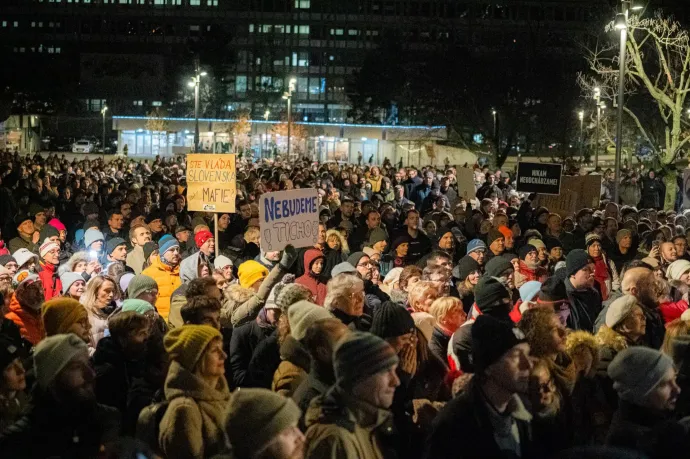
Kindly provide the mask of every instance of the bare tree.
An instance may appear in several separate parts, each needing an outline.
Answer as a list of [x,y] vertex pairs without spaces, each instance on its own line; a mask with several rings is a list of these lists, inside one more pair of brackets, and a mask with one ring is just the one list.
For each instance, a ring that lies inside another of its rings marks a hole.
[[[160,110],[158,107],[153,110],[147,114],[146,130],[151,131],[152,135],[156,135],[158,137],[159,155],[161,150],[161,139],[167,136],[168,123],[165,118],[168,116],[166,111],[161,109]],[[166,144],[167,147],[167,141]]]

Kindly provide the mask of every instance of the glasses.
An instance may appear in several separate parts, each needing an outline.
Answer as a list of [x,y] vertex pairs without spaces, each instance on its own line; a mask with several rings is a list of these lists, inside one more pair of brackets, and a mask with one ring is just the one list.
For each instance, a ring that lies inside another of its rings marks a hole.
[[365,263],[360,263],[356,266],[359,267],[371,267],[374,265],[370,262],[363,262]]
[[538,389],[540,393],[548,394],[554,391],[553,384],[553,380],[550,380],[544,383],[540,383],[538,386]]

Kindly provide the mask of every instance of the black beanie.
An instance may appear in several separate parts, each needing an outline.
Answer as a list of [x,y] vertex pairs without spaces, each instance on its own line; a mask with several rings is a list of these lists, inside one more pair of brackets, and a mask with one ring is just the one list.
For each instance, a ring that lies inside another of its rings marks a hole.
[[143,248],[144,256],[145,260],[148,260],[150,256],[154,251],[159,249],[159,247],[157,243],[153,241],[149,241],[144,244]]
[[510,306],[511,293],[505,285],[498,279],[494,277],[482,277],[475,288],[475,302],[480,311],[484,314],[491,314],[495,312],[500,315],[503,313],[508,314]]
[[505,239],[505,237],[499,230],[495,228],[491,228],[487,236],[487,246],[489,246],[496,240],[501,238]]
[[19,349],[13,341],[6,337],[0,334],[0,371],[2,371],[11,363],[17,358],[20,357],[19,353]]
[[415,323],[409,312],[403,307],[390,301],[386,301],[375,310],[371,327],[370,332],[384,339],[393,338],[404,335],[413,331],[415,327]]
[[567,299],[567,294],[564,282],[565,269],[558,270],[542,284],[538,297],[539,301],[546,302],[552,302],[561,301]]
[[8,255],[1,255],[0,258],[0,266],[4,266],[8,263],[12,261],[14,261],[16,264],[16,260],[12,255],[6,254]]
[[575,249],[568,253],[566,260],[566,272],[567,278],[575,274],[580,270],[589,264],[593,262],[591,258],[588,253],[584,250],[580,249]]
[[562,242],[557,238],[553,237],[545,237],[543,241],[548,251],[551,251],[553,248],[560,247],[562,248],[563,246]]
[[23,223],[28,220],[29,220],[33,221],[32,217],[29,214],[25,213],[20,213],[15,217],[14,222],[16,227],[18,227]]
[[39,235],[39,240],[41,244],[46,238],[55,237],[59,237],[59,232],[56,228],[51,225],[46,224],[42,227],[40,232]]
[[110,255],[117,247],[122,245],[126,245],[126,241],[124,239],[117,237],[116,237],[107,241],[106,246],[106,254]]
[[504,272],[509,269],[515,270],[512,263],[505,258],[501,256],[497,257],[494,257],[486,264],[485,269],[485,275],[488,277],[498,277]]
[[469,256],[465,256],[460,259],[457,266],[453,270],[453,276],[459,280],[464,281],[472,272],[480,270],[480,267],[476,260]]
[[527,244],[519,249],[518,253],[519,255],[519,259],[524,261],[526,257],[530,252],[535,251],[533,252],[538,252],[535,246],[531,245],[532,244]]
[[496,362],[507,352],[516,345],[527,341],[523,332],[515,327],[509,320],[501,320],[484,314],[477,317],[471,328],[473,366],[476,372],[480,372]]

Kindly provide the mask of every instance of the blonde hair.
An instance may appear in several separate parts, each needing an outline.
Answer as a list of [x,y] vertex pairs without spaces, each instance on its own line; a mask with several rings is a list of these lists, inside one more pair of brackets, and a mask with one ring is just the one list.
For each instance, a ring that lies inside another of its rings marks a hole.
[[122,296],[118,285],[113,278],[107,275],[98,275],[92,277],[88,282],[84,293],[80,298],[80,303],[89,311],[96,313],[100,312],[96,305],[99,290],[106,281],[108,281],[112,283],[114,287],[114,300],[120,299]]
[[424,306],[418,306],[419,303],[423,302],[426,296],[434,295],[434,301],[440,293],[438,288],[434,282],[428,281],[420,281],[413,285],[408,294],[408,305],[416,312],[427,312],[428,307]]
[[364,284],[362,279],[353,274],[344,273],[336,276],[329,280],[327,286],[327,293],[324,302],[324,307],[331,309],[348,309],[352,300],[351,295],[357,290],[364,290]]
[[206,230],[206,231],[210,231],[210,227],[207,225],[203,224],[199,224],[194,227],[193,234],[195,235],[201,231]]
[[248,226],[244,234],[244,237],[245,241],[250,241],[248,240],[254,237],[259,238],[260,236],[260,231],[259,227],[253,226]]
[[673,353],[673,341],[680,336],[685,336],[690,335],[690,322],[678,318],[667,324],[663,343],[660,350],[665,354],[672,358],[675,361]]
[[429,313],[439,322],[450,312],[455,309],[463,309],[463,305],[461,300],[454,297],[447,296],[445,297],[437,298],[432,304],[429,309]]
[[326,231],[326,243],[331,236],[339,238],[340,243],[341,249],[340,249],[343,254],[349,254],[350,252],[349,246],[347,240],[337,229],[331,229]]

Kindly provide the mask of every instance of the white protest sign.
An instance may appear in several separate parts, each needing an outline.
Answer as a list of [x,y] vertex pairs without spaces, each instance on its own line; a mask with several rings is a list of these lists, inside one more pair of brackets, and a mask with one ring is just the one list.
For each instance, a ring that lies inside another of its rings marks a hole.
[[278,251],[282,250],[288,245],[292,245],[297,248],[314,246],[318,242],[319,222],[319,210],[317,190],[309,187],[309,189],[299,189],[263,194],[260,199],[259,205],[261,238],[261,249],[265,252]]

